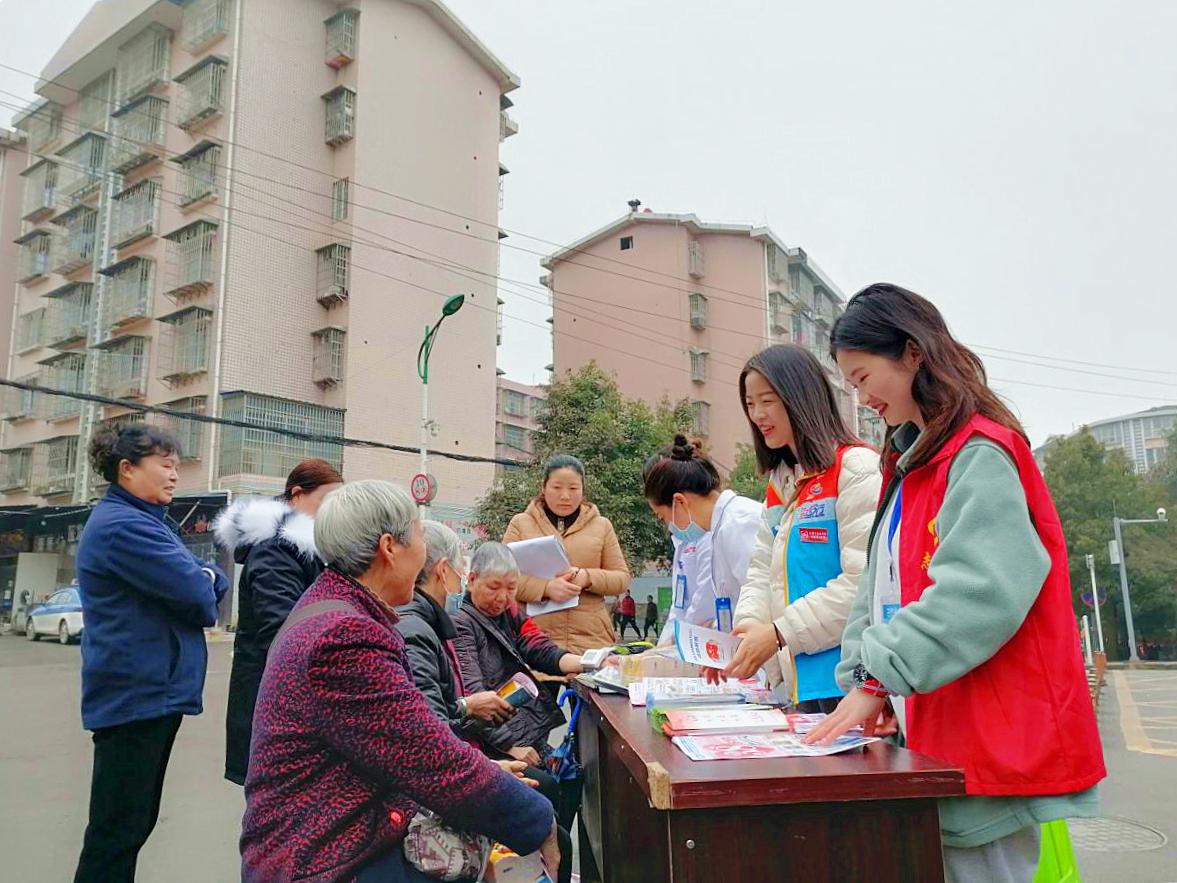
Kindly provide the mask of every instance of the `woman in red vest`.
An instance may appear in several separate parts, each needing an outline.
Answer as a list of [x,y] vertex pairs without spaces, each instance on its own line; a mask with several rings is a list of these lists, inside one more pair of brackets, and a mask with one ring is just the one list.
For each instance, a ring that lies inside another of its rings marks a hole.
[[952,337],[939,311],[923,297],[891,284],[873,284],[853,297],[832,330],[831,347],[846,378],[887,423],[882,500],[870,540],[868,564],[844,634],[837,678],[848,694],[808,741],[828,741],[858,723],[872,724],[890,703],[907,747],[962,767],[968,796],[941,801],[940,813],[948,880],[1031,881],[1038,862],[1040,822],[1098,814],[1097,784],[1105,775],[1100,742],[1080,656],[1070,591],[1066,545],[1057,513],[1019,422],[987,385],[982,360]]

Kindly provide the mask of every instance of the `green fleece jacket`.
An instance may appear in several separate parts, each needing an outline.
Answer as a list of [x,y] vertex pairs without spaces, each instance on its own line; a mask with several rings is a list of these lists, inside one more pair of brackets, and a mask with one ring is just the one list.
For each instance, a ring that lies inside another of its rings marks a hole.
[[[851,689],[853,669],[860,663],[891,692],[899,696],[928,693],[955,680],[988,660],[1018,631],[1035,600],[1049,571],[1049,557],[1031,522],[1025,495],[1013,460],[997,443],[976,437],[965,444],[950,466],[945,497],[937,518],[940,542],[929,570],[932,581],[919,600],[903,607],[888,623],[871,624],[878,544],[885,541],[886,530],[877,530],[842,640],[842,657],[836,673],[841,688]],[[944,845],[961,848],[981,846],[1033,824],[1061,818],[1096,816],[1099,808],[1097,786],[1080,793],[1030,797],[970,796],[940,800],[940,817]],[[896,433],[896,448],[910,452],[917,433],[910,424]],[[900,472],[905,467],[906,454],[899,459]]]

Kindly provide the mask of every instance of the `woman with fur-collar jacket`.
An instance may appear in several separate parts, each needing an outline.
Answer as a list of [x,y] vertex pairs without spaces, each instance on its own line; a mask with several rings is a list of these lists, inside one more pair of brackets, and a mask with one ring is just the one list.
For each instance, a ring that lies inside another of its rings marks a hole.
[[232,552],[236,563],[243,566],[238,587],[238,616],[227,708],[225,778],[243,786],[248,766],[254,707],[270,644],[298,600],[324,569],[314,544],[314,517],[325,495],[341,485],[343,479],[332,465],[322,460],[307,460],[295,468],[288,477],[284,493],[278,498],[244,498],[235,502],[219,518],[215,527],[218,543]]

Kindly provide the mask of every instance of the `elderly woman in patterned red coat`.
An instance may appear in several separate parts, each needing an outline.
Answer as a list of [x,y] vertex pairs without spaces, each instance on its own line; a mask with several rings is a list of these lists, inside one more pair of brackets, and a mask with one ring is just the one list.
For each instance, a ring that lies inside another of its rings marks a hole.
[[405,861],[402,844],[410,823],[422,808],[437,814],[451,828],[492,838],[523,854],[540,850],[553,872],[559,861],[552,804],[517,778],[523,764],[490,761],[437,718],[412,680],[394,606],[407,603],[426,555],[420,522],[406,491],[383,481],[360,481],[343,486],[325,499],[315,522],[315,545],[329,566],[298,603],[271,647],[256,706],[242,834],[243,881],[351,881],[424,879]]

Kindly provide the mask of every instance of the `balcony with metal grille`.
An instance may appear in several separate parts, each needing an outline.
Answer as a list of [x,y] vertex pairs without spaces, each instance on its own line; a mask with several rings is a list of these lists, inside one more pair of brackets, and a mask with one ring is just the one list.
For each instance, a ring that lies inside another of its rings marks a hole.
[[147,383],[150,339],[144,336],[127,336],[112,339],[96,347],[97,369],[96,373],[97,387],[100,394],[111,397],[123,399],[141,398],[145,394]]
[[132,257],[105,268],[101,272],[111,280],[104,301],[101,319],[102,327],[108,331],[116,330],[122,326],[152,316],[155,261],[148,258]]
[[31,489],[36,495],[48,497],[72,494],[75,488],[78,444],[78,436],[69,436],[48,440],[35,445],[32,458]]
[[701,384],[706,382],[708,375],[708,366],[709,354],[705,351],[694,349],[690,349],[690,369],[692,382]]
[[78,204],[69,209],[54,220],[54,224],[63,229],[57,236],[53,264],[54,272],[64,275],[92,266],[97,241],[98,211],[84,204]]
[[112,121],[111,166],[114,171],[124,174],[158,159],[163,155],[166,132],[168,102],[156,96],[146,96],[120,109]]
[[312,381],[323,387],[330,387],[342,382],[344,378],[346,330],[335,325],[313,332],[313,348]]
[[88,334],[92,311],[93,284],[86,282],[72,282],[48,293],[47,320],[48,325],[47,346],[60,349],[85,340]]
[[86,132],[61,149],[57,154],[60,158],[57,187],[57,195],[60,200],[81,200],[95,192],[106,170],[106,141],[104,135],[93,132]]
[[52,243],[53,238],[51,232],[41,229],[35,229],[18,238],[15,242],[20,248],[18,259],[17,283],[27,284],[49,273]]
[[155,235],[157,231],[161,185],[159,179],[148,179],[139,182],[124,190],[114,197],[112,208],[111,239],[113,248],[120,249],[140,240]]
[[355,135],[356,105],[357,93],[349,87],[340,85],[322,96],[325,107],[325,140],[328,145],[336,146],[352,139]]
[[37,349],[46,345],[46,325],[45,321],[46,309],[43,307],[18,315],[15,334],[15,353],[22,354]]
[[690,317],[689,321],[692,328],[701,329],[707,327],[708,315],[708,308],[706,296],[698,292],[694,292],[689,295],[689,313]]
[[186,208],[200,202],[218,197],[220,186],[220,163],[221,147],[217,144],[206,140],[201,142],[187,153],[173,160],[180,166],[180,192],[177,199],[180,207]]
[[162,381],[170,385],[182,383],[206,372],[208,368],[208,343],[211,326],[212,310],[193,306],[160,318],[164,326],[160,341],[159,376]]
[[689,275],[695,278],[701,278],[704,274],[704,254],[702,244],[696,241],[692,241],[688,243],[688,271]]
[[[85,376],[86,354],[77,352],[70,352],[57,355],[42,361],[44,385],[48,388],[76,393],[85,392]],[[78,416],[81,412],[82,401],[67,396],[41,395],[40,417],[50,422],[70,419]]]
[[188,53],[194,54],[206,48],[226,35],[229,31],[232,0],[192,0],[184,8],[180,37],[181,44]]
[[350,247],[339,243],[335,243],[317,250],[318,262],[317,285],[317,299],[321,305],[328,308],[348,299],[350,282]]
[[782,292],[774,290],[768,293],[770,326],[773,334],[785,334],[789,331],[791,319],[791,312],[788,301]]
[[709,436],[710,422],[710,406],[709,402],[696,400],[690,403],[692,415],[692,434],[703,437]]
[[[3,408],[3,419],[12,422],[30,419],[36,416],[37,400],[37,394],[30,391],[14,387],[8,387],[3,390],[2,398]],[[39,371],[25,376],[17,378],[18,382],[34,385],[41,385],[41,376]]]
[[40,159],[21,173],[24,180],[24,187],[22,215],[23,219],[30,222],[37,222],[53,214],[56,210],[56,194],[58,167],[54,161],[47,159]]
[[30,482],[33,449],[29,447],[24,447],[0,451],[0,492],[10,492],[14,490],[27,488]]
[[200,220],[165,235],[168,242],[168,277],[163,293],[177,302],[201,296],[211,289],[215,280],[215,256],[217,224],[207,220]]
[[58,142],[62,136],[64,119],[62,107],[55,103],[39,99],[15,118],[13,124],[16,129],[26,135],[29,149],[36,153],[44,152]]
[[325,63],[335,69],[340,69],[354,60],[356,56],[357,37],[359,10],[345,7],[324,21],[326,33]]
[[117,103],[121,107],[132,102],[157,86],[167,81],[170,60],[172,31],[161,25],[152,23],[119,48],[116,69],[116,77],[118,86]]
[[180,88],[179,114],[177,125],[187,130],[192,130],[223,113],[225,104],[225,84],[227,77],[228,61],[220,56],[208,56],[174,79]]
[[80,128],[100,132],[107,132],[114,96],[114,71],[108,71],[82,89],[79,97],[78,120]]
[[[181,460],[190,461],[202,459],[203,453],[205,423],[170,414],[156,414],[155,423],[173,434],[179,442]],[[175,411],[200,415],[206,414],[208,400],[203,396],[182,399],[167,403],[167,407]]]

